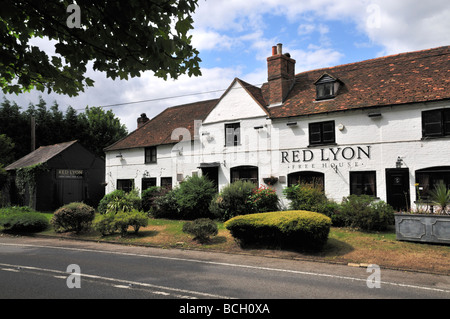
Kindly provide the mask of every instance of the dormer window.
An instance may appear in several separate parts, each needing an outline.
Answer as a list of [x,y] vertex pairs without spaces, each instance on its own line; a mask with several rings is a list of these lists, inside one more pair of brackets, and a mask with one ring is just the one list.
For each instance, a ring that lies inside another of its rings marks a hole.
[[339,88],[340,81],[337,79],[327,74],[323,74],[315,83],[316,87],[316,100],[320,100],[331,99],[335,97]]

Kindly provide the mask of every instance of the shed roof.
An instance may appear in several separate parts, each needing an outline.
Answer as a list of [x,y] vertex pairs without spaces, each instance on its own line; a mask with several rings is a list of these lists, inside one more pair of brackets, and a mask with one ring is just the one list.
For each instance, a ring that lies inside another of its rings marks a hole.
[[46,146],[42,146],[9,165],[4,169],[9,170],[13,170],[21,168],[39,164],[44,163],[48,161],[68,148],[79,141],[74,140],[72,141]]

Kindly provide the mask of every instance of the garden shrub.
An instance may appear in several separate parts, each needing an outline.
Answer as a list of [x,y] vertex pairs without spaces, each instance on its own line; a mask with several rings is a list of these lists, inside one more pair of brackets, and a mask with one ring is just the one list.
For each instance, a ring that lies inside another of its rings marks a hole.
[[210,206],[211,213],[217,218],[223,220],[227,220],[235,216],[256,213],[255,206],[250,203],[249,198],[252,194],[252,191],[257,188],[252,182],[246,181],[236,181],[224,187],[212,200]]
[[121,198],[125,197],[125,192],[122,190],[115,190],[105,195],[104,195],[102,199],[101,199],[97,208],[97,211],[101,214],[105,214],[107,210],[108,203],[112,201],[113,199],[117,198]]
[[135,233],[138,233],[140,227],[146,227],[148,224],[148,219],[147,215],[143,212],[134,209],[130,211],[108,212],[106,214],[100,215],[94,220],[93,227],[98,231],[104,236],[113,234],[114,232],[119,231],[122,236],[126,235],[129,227],[133,227]]
[[290,209],[296,210],[317,211],[316,207],[326,203],[327,199],[321,187],[313,184],[301,183],[286,188],[282,191],[285,194],[286,198],[290,200]]
[[253,206],[255,211],[259,213],[277,211],[279,210],[279,199],[276,191],[272,188],[263,185],[258,188],[254,188],[251,194],[248,199],[249,204]]
[[159,197],[154,200],[154,208],[151,213],[154,218],[158,218],[177,219],[180,214],[179,213],[180,209],[177,203],[177,198],[176,189],[174,189],[169,191],[165,194]]
[[340,211],[341,217],[345,224],[347,226],[359,228],[363,230],[386,230],[388,226],[394,224],[394,209],[389,205],[383,201],[376,201],[373,197],[366,195],[351,195],[345,198],[344,198],[341,204]]
[[205,176],[192,176],[180,183],[176,190],[176,195],[177,203],[180,208],[180,218],[192,220],[194,219],[210,217],[209,205],[216,192],[214,183]]
[[231,232],[232,236],[239,240],[242,245],[255,244],[293,248],[312,249],[321,249],[327,241],[331,223],[331,219],[323,214],[305,211],[281,211],[277,212],[261,213],[235,217],[225,222],[225,227]]
[[164,195],[168,192],[167,188],[155,186],[152,186],[143,191],[142,190],[141,199],[141,206],[143,211],[148,213],[152,213],[156,208],[156,204],[155,200],[160,197]]
[[14,206],[12,207],[6,207],[0,209],[0,225],[6,230],[12,232],[39,232],[45,230],[49,225],[48,220],[44,215],[36,211],[29,207],[25,206],[22,207]]
[[94,208],[90,206],[80,202],[74,202],[63,206],[54,212],[51,222],[56,232],[64,232],[73,231],[77,233],[90,227],[95,217],[95,212]]
[[140,198],[137,190],[135,188],[129,192],[126,192],[122,190],[115,190],[112,192],[105,195],[99,203],[97,210],[100,214],[104,214],[108,211],[113,211],[117,212],[122,210],[129,211],[133,209],[137,209],[137,210],[141,209],[141,198]]
[[116,229],[116,226],[114,221],[115,215],[115,213],[103,213],[105,214],[100,214],[94,219],[93,224],[93,228],[99,232],[104,236],[109,235],[114,233]]
[[156,208],[153,214],[154,217],[159,218],[171,218],[191,220],[201,218],[206,218],[211,216],[209,209],[209,205],[216,191],[213,182],[204,176],[193,176],[188,178],[179,185],[170,191],[165,195],[156,199],[155,204]]
[[218,228],[216,224],[213,220],[206,218],[201,218],[193,221],[189,221],[183,224],[182,231],[189,234],[194,236],[194,240],[197,240],[202,243],[208,242],[211,236],[214,236],[218,234]]

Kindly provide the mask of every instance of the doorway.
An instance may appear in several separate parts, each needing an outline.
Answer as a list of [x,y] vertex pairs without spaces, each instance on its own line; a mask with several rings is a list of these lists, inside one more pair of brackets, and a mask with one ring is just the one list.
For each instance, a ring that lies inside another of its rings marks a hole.
[[62,179],[61,182],[62,185],[60,194],[63,206],[64,205],[73,202],[81,202],[83,199],[83,180],[81,179]]
[[219,167],[203,167],[202,169],[201,167],[202,173],[202,175],[205,176],[214,183],[214,186],[217,192],[219,190],[218,185],[219,187],[219,176],[218,178],[219,171]]
[[409,168],[397,168],[395,169],[386,169],[386,179],[387,199],[387,203],[392,206],[395,210],[400,211],[404,211],[409,209],[410,205],[409,177]]

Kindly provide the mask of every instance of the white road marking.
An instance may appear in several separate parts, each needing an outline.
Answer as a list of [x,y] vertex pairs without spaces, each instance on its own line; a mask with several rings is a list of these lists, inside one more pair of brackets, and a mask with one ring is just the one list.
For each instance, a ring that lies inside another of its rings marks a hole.
[[[117,284],[112,286],[120,288],[142,287],[146,288],[159,289],[157,294],[165,294],[159,291],[160,290],[166,290],[177,293],[190,294],[201,296],[209,298],[222,299],[233,299],[229,297],[196,291],[162,286],[145,283],[107,277],[95,275],[91,275],[83,273],[79,276],[87,278],[101,280],[105,281],[122,283],[122,285]],[[15,265],[0,263],[0,266],[10,268],[0,268],[0,269],[4,270],[20,272],[16,269],[13,269],[19,267],[24,270],[37,271],[53,273],[59,274],[58,278],[59,277],[63,277],[62,274],[68,274],[62,271],[51,269],[20,265]],[[186,298],[190,298],[194,299],[196,297],[191,297],[183,295],[168,293],[168,295],[172,295],[175,297]]]
[[[86,252],[100,253],[113,254],[138,257],[160,259],[171,260],[189,262],[198,263],[231,267],[252,269],[269,271],[289,273],[312,276],[333,278],[346,280],[366,282],[367,278],[361,278],[337,275],[322,273],[318,273],[301,271],[277,268],[273,268],[257,266],[237,264],[200,260],[176,257],[172,257],[152,255],[148,255],[131,253],[121,252],[107,251],[83,248],[64,247],[40,245],[22,244],[18,244],[0,243],[0,245],[26,247],[49,248],[66,250]],[[432,291],[450,293],[450,290],[430,287],[406,284],[391,282],[381,281],[382,284],[400,287]],[[220,298],[225,298],[216,296]]]

